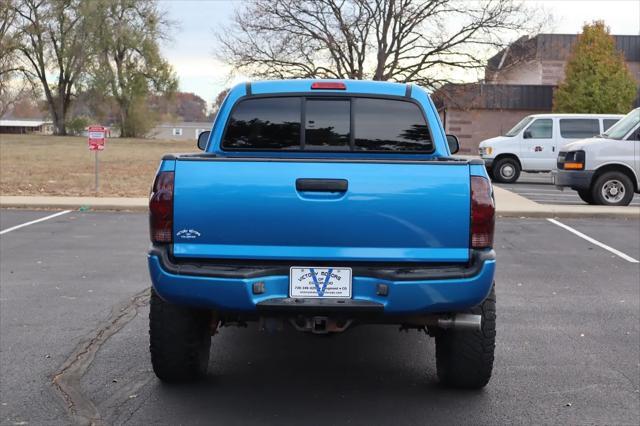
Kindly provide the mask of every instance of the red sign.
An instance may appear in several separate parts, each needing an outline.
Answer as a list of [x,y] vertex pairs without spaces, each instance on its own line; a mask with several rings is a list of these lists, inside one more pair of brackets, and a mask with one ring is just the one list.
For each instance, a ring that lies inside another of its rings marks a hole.
[[90,151],[99,151],[104,150],[105,146],[107,129],[102,126],[94,125],[88,127],[88,146]]

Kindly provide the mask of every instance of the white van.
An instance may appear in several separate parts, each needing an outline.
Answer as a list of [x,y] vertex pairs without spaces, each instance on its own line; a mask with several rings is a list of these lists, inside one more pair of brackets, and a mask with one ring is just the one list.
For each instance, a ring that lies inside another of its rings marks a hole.
[[557,162],[557,169],[554,173],[555,185],[561,188],[568,187],[577,191],[581,199],[589,204],[608,205],[627,205],[633,200],[634,193],[640,193],[640,107],[632,111],[615,125],[598,137],[569,143],[559,152]]
[[593,137],[601,134],[623,117],[623,115],[605,114],[534,114],[524,118],[503,136],[496,137],[482,141],[479,146],[479,152],[492,179],[498,182],[511,183],[517,181],[522,170],[529,172],[548,172],[555,169],[558,152],[564,145],[575,140]]

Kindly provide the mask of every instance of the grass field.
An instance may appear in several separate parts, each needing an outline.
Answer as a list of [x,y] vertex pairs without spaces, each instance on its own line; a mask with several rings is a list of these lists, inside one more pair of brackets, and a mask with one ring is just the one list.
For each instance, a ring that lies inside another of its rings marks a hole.
[[[53,136],[0,134],[0,195],[45,195],[94,196],[94,153],[87,149],[87,139],[83,137],[57,137]],[[100,166],[100,189],[99,196],[114,196],[139,197],[148,195],[150,186],[160,159],[164,153],[179,152],[189,152],[197,150],[194,141],[166,141],[139,139],[123,139],[115,138],[107,140],[106,149],[99,154]]]

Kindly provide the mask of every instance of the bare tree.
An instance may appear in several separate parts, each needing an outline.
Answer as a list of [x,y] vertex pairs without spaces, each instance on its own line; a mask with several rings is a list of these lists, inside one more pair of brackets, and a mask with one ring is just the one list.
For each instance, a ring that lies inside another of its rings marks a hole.
[[23,62],[21,69],[26,77],[30,80],[34,87],[41,86],[43,91],[53,120],[55,134],[66,135],[65,122],[74,94],[75,87],[82,75],[84,63],[89,50],[82,12],[84,3],[80,0],[18,0],[14,8],[16,32],[18,37],[18,48]]
[[516,0],[493,0],[471,1],[447,0],[254,0],[237,11],[232,25],[219,31],[218,38],[222,46],[219,59],[230,62],[237,71],[261,78],[336,78],[388,80],[403,82],[416,82],[427,87],[436,87],[451,80],[451,70],[481,69],[490,49],[506,44],[506,38],[538,26],[544,17],[532,18],[523,4]]

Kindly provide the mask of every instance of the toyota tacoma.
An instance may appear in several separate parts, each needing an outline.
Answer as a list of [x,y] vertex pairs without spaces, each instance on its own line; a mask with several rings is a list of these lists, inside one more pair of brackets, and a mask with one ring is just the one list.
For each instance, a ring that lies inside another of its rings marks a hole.
[[199,153],[166,155],[161,162],[149,197],[151,245],[147,258],[151,278],[150,347],[153,370],[163,382],[190,381],[206,374],[212,337],[220,327],[257,322],[261,330],[276,331],[288,326],[302,332],[324,334],[341,332],[360,324],[392,324],[425,332],[435,338],[437,377],[447,387],[480,388],[489,382],[493,365],[496,329],[494,280],[495,254],[493,247],[495,209],[492,186],[482,161],[451,157],[459,149],[456,137],[445,133],[429,94],[418,85],[350,80],[286,80],[245,83],[233,87],[221,106],[210,132],[203,132],[198,139]]

